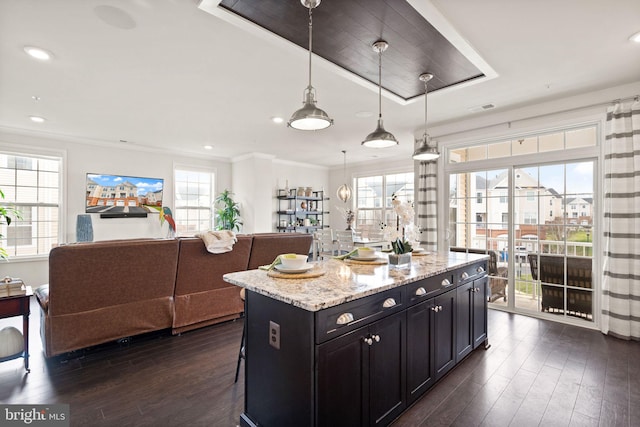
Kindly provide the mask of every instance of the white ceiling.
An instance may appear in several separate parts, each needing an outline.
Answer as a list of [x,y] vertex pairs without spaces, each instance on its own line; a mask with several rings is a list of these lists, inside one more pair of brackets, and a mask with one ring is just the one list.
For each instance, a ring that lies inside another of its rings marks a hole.
[[[0,5],[0,127],[8,131],[29,132],[87,142],[110,144],[117,149],[129,144],[232,159],[250,153],[264,153],[280,159],[329,166],[342,165],[342,150],[347,150],[349,162],[383,159],[408,158],[413,150],[413,135],[421,133],[424,117],[424,97],[406,105],[391,97],[383,97],[382,111],[386,129],[396,135],[401,145],[386,149],[368,149],[359,144],[376,126],[377,89],[316,58],[313,63],[313,84],[317,92],[318,105],[336,121],[334,127],[318,132],[301,132],[270,122],[275,115],[286,119],[300,106],[307,81],[307,51],[239,21],[207,12],[194,0],[1,0]],[[629,36],[640,30],[640,0],[409,0],[412,5],[453,42],[496,77],[464,87],[445,89],[429,95],[429,127],[480,116],[489,112],[473,113],[468,109],[493,102],[497,112],[640,81],[640,44],[629,42]],[[26,44],[48,49],[56,56],[48,63],[33,60],[22,51]],[[46,123],[34,124],[28,119],[31,114],[46,117]],[[371,117],[359,118],[357,112],[373,112]],[[207,143],[215,147],[210,152],[202,149]],[[306,22],[300,22],[301,31],[306,31]]]

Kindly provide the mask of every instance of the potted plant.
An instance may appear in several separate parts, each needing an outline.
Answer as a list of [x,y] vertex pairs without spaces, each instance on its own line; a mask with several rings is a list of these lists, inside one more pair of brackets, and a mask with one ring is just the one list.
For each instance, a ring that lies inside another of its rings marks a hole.
[[[6,223],[8,227],[12,221],[12,216],[19,219],[21,218],[20,212],[14,208],[8,206],[0,205],[0,224]],[[5,248],[0,247],[0,259],[8,259],[8,254]],[[0,198],[4,200],[5,196],[4,193],[0,189]],[[4,237],[1,233],[0,235],[0,240]]]
[[242,224],[240,216],[239,206],[232,198],[233,193],[226,189],[215,199],[215,202],[218,206],[216,213],[216,230],[235,230],[239,231]]
[[411,244],[407,241],[398,237],[396,240],[391,242],[392,246],[392,253],[389,254],[389,262],[391,265],[398,266],[406,265],[411,263],[411,256],[412,248]]

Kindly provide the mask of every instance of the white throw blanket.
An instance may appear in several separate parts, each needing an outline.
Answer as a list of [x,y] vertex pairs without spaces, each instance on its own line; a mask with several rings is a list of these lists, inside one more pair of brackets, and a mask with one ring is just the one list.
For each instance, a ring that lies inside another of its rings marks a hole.
[[216,254],[230,252],[233,248],[233,244],[238,241],[235,234],[234,231],[224,230],[222,231],[207,231],[196,234],[196,236],[202,239],[208,252]]

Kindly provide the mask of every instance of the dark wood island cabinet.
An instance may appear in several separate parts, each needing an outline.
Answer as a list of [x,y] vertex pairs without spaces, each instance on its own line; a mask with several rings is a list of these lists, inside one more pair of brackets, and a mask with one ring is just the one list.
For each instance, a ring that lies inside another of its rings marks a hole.
[[402,270],[383,265],[351,265],[339,260],[322,261],[315,268],[322,269],[323,275],[313,279],[275,279],[258,270],[227,274],[225,280],[246,288],[245,312],[246,332],[245,385],[245,409],[240,421],[243,426],[351,426],[388,425],[472,350],[487,342],[486,299],[486,257],[470,254],[433,254],[414,258],[410,269]]

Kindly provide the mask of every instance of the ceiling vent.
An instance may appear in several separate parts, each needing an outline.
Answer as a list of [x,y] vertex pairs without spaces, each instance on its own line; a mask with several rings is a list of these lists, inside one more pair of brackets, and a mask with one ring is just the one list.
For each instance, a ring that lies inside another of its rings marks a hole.
[[488,110],[496,108],[495,107],[495,105],[491,103],[490,103],[483,105],[469,108],[469,112],[470,111],[474,113]]

